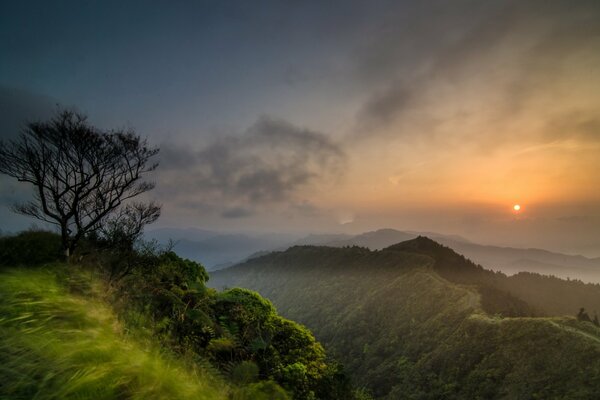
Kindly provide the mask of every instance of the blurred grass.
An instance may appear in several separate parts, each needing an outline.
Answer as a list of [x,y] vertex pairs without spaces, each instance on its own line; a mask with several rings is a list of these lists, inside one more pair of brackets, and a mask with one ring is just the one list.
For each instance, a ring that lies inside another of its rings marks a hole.
[[[108,306],[91,296],[95,288],[84,275],[74,280],[72,275],[41,269],[11,269],[0,272],[0,399],[227,399],[228,389],[225,383],[190,363],[161,352],[157,346],[136,340],[134,335],[124,336],[115,317]],[[86,297],[76,295],[77,292],[87,293]]]

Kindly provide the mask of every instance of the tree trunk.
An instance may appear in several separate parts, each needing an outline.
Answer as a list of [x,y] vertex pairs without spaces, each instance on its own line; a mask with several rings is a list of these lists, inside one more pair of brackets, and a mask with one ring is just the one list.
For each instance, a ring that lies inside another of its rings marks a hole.
[[71,245],[70,247],[68,232],[66,224],[62,224],[64,225],[61,225],[61,234],[63,253],[64,257],[64,261],[68,263],[71,253]]

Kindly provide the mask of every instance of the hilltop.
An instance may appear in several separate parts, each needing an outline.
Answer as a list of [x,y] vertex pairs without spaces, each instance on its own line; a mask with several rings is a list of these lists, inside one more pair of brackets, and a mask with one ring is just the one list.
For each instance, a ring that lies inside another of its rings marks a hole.
[[294,246],[310,245],[334,247],[361,246],[374,250],[381,250],[395,244],[422,236],[426,236],[456,251],[488,269],[511,275],[521,272],[529,272],[555,276],[559,278],[581,279],[586,282],[600,283],[600,258],[591,258],[578,255],[564,254],[541,249],[505,247],[476,243],[458,235],[454,235],[426,232],[407,231],[385,228],[353,235],[345,234],[312,234],[298,239],[294,235],[246,233],[221,233],[197,229],[161,229],[148,232],[146,236],[165,244],[172,238],[175,242],[175,250],[184,257],[203,262],[209,271],[228,267],[269,251],[281,251]]
[[448,235],[436,233],[427,233],[407,231],[401,231],[393,229],[379,229],[339,240],[305,241],[305,244],[325,245],[334,247],[357,246],[367,247],[372,250],[380,250],[401,242],[413,239],[421,235],[425,235],[441,244],[448,246],[488,269],[502,272],[506,274],[515,274],[524,271],[556,276],[560,278],[578,278],[590,282],[600,283],[600,264],[599,259],[586,257],[579,255],[569,255],[536,248],[521,248],[494,246],[475,243],[457,235]]

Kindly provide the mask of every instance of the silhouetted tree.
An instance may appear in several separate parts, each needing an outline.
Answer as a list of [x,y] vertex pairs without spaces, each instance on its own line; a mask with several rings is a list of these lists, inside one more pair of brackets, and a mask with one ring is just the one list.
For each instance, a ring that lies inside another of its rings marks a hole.
[[130,130],[102,131],[88,124],[85,116],[77,112],[64,110],[59,112],[47,122],[28,123],[16,140],[0,143],[0,172],[35,186],[34,200],[14,206],[14,211],[56,225],[60,228],[63,251],[67,259],[73,252],[82,237],[101,228],[111,229],[110,223],[121,220],[124,224],[121,228],[134,232],[147,223],[153,222],[159,215],[160,207],[153,204],[144,205],[140,203],[126,207],[124,202],[152,189],[155,184],[141,180],[143,175],[157,168],[157,163],[150,163],[151,157],[157,154],[158,149],[149,147],[146,141]]
[[595,311],[594,314],[594,318],[592,322],[595,324],[593,325],[600,326],[600,321],[599,323],[598,317]]

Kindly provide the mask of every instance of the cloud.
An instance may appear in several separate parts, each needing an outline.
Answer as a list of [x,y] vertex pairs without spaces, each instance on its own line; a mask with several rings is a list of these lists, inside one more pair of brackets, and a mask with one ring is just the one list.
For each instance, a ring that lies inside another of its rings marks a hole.
[[[430,136],[454,123],[457,136],[486,125],[499,126],[504,125],[504,132],[514,132],[507,125],[524,115],[529,116],[542,100],[549,103],[557,99],[558,85],[576,73],[575,68],[597,68],[598,59],[593,54],[600,44],[600,3],[593,1],[569,2],[565,1],[533,2],[464,2],[458,4],[454,2],[433,2],[420,5],[403,14],[390,12],[390,21],[384,21],[365,41],[361,50],[357,51],[357,77],[364,82],[369,93],[358,113],[356,131],[358,135]],[[479,128],[477,140],[485,140]],[[476,121],[478,126],[465,126]]]
[[195,166],[197,164],[198,154],[186,147],[173,144],[164,141],[159,147],[160,149],[158,157],[160,162],[160,168],[170,170],[183,170],[187,168]]
[[298,127],[284,120],[263,116],[240,135],[230,135],[218,138],[198,151],[166,144],[161,147],[161,168],[157,191],[164,199],[175,198],[217,204],[222,208],[221,216],[225,218],[237,218],[251,216],[255,209],[271,204],[290,202],[299,189],[315,181],[339,176],[345,164],[345,154],[340,146],[320,132]]
[[289,206],[291,211],[298,214],[303,217],[318,217],[323,216],[323,210],[309,201],[304,200],[297,203],[293,203]]
[[374,128],[394,122],[401,112],[402,113],[408,110],[414,101],[413,89],[409,84],[401,83],[392,83],[390,87],[383,91],[375,94],[365,103],[359,115],[361,128]]
[[550,119],[544,128],[545,136],[550,140],[577,139],[586,142],[600,142],[600,119],[597,115],[597,112],[585,110],[567,112]]
[[224,218],[242,218],[250,216],[254,214],[255,213],[251,210],[241,207],[233,207],[235,208],[231,208],[224,210],[220,215]]

